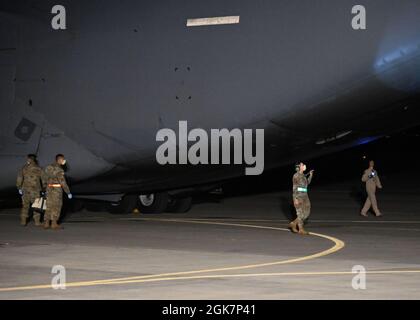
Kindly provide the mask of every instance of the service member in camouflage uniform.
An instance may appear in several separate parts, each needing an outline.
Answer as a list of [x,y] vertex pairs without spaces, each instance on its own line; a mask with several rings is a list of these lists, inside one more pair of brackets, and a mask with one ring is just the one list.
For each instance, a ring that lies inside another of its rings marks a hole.
[[[20,217],[22,226],[26,226],[28,221],[29,215],[29,210],[31,206],[35,199],[40,197],[40,194],[42,186],[41,183],[42,169],[38,166],[35,155],[31,154],[27,156],[27,161],[24,167],[18,173],[16,185],[20,194],[22,198],[22,206],[21,213]],[[33,216],[36,227],[41,225],[40,219],[41,219],[40,213],[34,211]]]
[[65,175],[63,168],[66,162],[64,155],[58,153],[55,163],[48,166],[44,169],[43,180],[43,184],[47,191],[46,202],[46,210],[44,218],[44,228],[47,229],[50,227],[50,221],[51,223],[51,229],[61,229],[61,226],[58,225],[58,221],[60,216],[62,205],[63,189],[67,194],[69,199],[71,199],[72,195],[68,186],[66,182]]
[[382,185],[377,172],[374,168],[374,161],[371,160],[369,163],[369,168],[365,170],[361,180],[366,183],[367,198],[365,202],[364,206],[361,211],[361,215],[366,217],[368,211],[371,206],[376,216],[378,217],[382,215],[378,208],[377,204],[376,195],[376,188],[382,189]]
[[311,170],[308,177],[304,173],[306,170],[306,165],[301,162],[295,165],[296,172],[293,177],[293,200],[296,211],[297,217],[294,221],[291,222],[289,226],[294,233],[298,233],[304,235],[309,234],[304,228],[304,224],[305,220],[309,217],[310,213],[311,205],[308,195],[308,186],[311,182],[313,175],[313,170]]

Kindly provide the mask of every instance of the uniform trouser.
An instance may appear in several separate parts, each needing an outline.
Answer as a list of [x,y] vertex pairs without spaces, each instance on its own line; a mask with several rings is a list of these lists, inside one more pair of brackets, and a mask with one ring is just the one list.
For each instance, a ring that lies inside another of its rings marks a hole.
[[[22,202],[21,217],[24,218],[29,218],[29,210],[35,199],[39,197],[40,192],[39,191],[27,190],[23,190]],[[39,219],[40,217],[40,213],[34,211],[33,213],[34,219]]]
[[371,190],[367,191],[367,198],[361,212],[364,216],[367,213],[371,206],[376,215],[380,214],[380,212],[377,205],[376,195],[374,190]]
[[311,204],[308,195],[306,194],[296,198],[297,202],[297,204],[295,203],[294,205],[296,210],[297,218],[302,223],[309,217],[311,208]]
[[62,189],[60,188],[48,188],[47,190],[46,203],[46,210],[44,218],[44,220],[47,220],[58,221],[60,216],[62,205]]

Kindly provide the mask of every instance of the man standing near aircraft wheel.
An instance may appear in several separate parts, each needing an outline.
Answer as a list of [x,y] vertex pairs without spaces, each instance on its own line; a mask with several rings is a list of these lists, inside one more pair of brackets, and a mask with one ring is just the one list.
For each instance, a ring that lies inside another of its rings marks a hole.
[[67,193],[69,199],[71,199],[72,195],[68,186],[66,182],[63,166],[67,163],[63,154],[57,154],[55,163],[54,163],[46,167],[44,171],[43,181],[44,187],[47,190],[46,195],[46,210],[44,218],[44,229],[50,228],[50,222],[51,224],[51,228],[57,230],[62,228],[58,223],[61,211],[62,206],[62,202],[63,190]]
[[296,172],[293,177],[293,200],[296,211],[297,218],[289,224],[291,231],[302,235],[310,234],[304,229],[304,223],[310,215],[311,205],[308,194],[308,186],[311,182],[313,175],[314,170],[311,170],[309,174],[305,176],[306,166],[304,163],[300,162],[295,165]]
[[[36,155],[30,153],[27,157],[25,166],[19,171],[16,184],[18,191],[21,196],[22,200],[21,219],[21,225],[26,226],[28,222],[30,207],[37,197],[38,198],[40,196],[41,188],[41,181],[42,169],[37,165]],[[33,212],[33,218],[36,226],[41,226],[41,221],[40,223],[41,215],[37,212]]]

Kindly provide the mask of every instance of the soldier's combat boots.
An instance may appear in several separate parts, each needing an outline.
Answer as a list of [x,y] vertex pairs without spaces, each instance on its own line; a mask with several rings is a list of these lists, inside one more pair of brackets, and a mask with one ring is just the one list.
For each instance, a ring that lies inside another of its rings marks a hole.
[[27,218],[25,217],[20,217],[20,222],[21,226],[24,226],[24,228],[27,224]]
[[63,229],[57,222],[56,220],[52,220],[51,228],[54,230],[59,230]]
[[34,220],[35,226],[42,226],[40,219],[40,217],[38,216],[34,216]]
[[50,220],[46,219],[45,220],[43,226],[44,229],[49,229],[50,227]]
[[298,233],[297,224],[297,219],[293,220],[295,221],[290,222],[289,227],[293,233]]
[[298,223],[298,227],[299,229],[298,233],[302,235],[307,235],[310,233],[306,231],[303,226],[303,222],[299,221]]

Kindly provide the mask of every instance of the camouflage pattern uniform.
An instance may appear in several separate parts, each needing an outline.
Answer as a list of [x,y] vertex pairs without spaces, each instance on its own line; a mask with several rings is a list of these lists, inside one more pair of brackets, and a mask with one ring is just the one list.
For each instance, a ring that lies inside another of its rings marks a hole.
[[[373,210],[375,214],[375,215],[380,216],[381,214],[378,208],[377,203],[376,197],[375,192],[376,194],[376,188],[382,188],[381,182],[378,175],[377,171],[371,168],[369,168],[364,171],[364,173],[362,177],[362,181],[366,183],[367,198],[361,212],[362,215],[366,216],[366,215],[371,206]],[[372,173],[373,171],[374,175],[372,177]]]
[[293,175],[293,196],[294,204],[296,211],[298,223],[302,224],[308,218],[310,214],[311,204],[308,195],[307,191],[308,185],[311,183],[312,177],[310,174],[308,179],[304,174],[298,172]]
[[46,205],[46,210],[44,220],[48,222],[52,221],[56,224],[59,219],[62,207],[62,199],[63,195],[62,190],[64,190],[68,195],[70,192],[69,188],[66,182],[64,170],[57,162],[46,167],[44,171],[43,180],[44,186],[47,190]]
[[[19,171],[16,184],[17,188],[23,191],[22,199],[21,220],[26,222],[29,217],[29,211],[30,207],[35,200],[35,199],[40,197],[40,193],[42,188],[41,184],[42,170],[32,159],[28,159],[28,163]],[[37,226],[40,222],[40,213],[34,212],[34,219]]]

